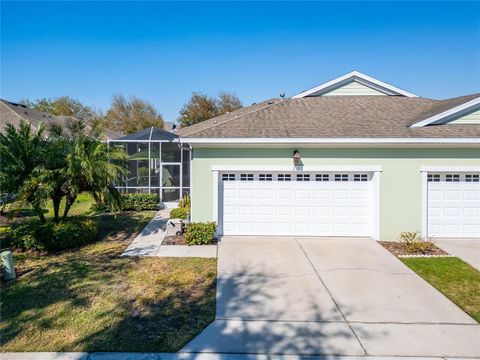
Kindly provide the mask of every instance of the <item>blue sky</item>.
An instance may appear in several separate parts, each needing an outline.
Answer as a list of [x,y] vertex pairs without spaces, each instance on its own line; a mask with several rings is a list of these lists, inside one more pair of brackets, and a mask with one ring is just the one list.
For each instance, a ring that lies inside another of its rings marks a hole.
[[151,102],[162,112],[166,120],[175,120],[181,107],[188,99],[192,91],[201,91],[213,96],[220,90],[235,91],[246,105],[285,93],[289,96],[353,70],[357,70],[425,97],[446,98],[480,91],[480,2],[272,2],[192,2],[36,2],[1,1],[1,97],[13,101],[27,97],[31,99],[68,95],[96,108],[107,109],[113,94],[135,95]]

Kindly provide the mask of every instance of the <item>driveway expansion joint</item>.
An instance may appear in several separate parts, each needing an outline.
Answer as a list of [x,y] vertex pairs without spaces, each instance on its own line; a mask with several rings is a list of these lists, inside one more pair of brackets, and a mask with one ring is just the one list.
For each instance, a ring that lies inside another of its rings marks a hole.
[[330,291],[321,277],[319,273],[313,264],[311,260],[305,250],[301,244],[298,240],[298,238],[295,238],[295,241],[300,248],[304,255],[308,261],[308,262],[313,269],[319,280],[322,284],[335,305],[340,314],[360,345],[365,355],[368,355],[368,352],[367,352],[365,347],[352,327],[348,321],[345,315],[333,297],[332,293]]

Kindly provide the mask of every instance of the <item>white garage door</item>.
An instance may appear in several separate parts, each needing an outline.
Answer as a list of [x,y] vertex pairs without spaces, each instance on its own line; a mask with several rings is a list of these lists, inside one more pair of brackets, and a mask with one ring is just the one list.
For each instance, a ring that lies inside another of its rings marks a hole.
[[427,211],[428,224],[427,226],[428,236],[435,237],[467,237],[480,238],[480,174],[476,173],[431,173],[427,175],[427,189],[428,194],[427,201],[428,202]]
[[317,173],[273,172],[232,172],[219,174],[219,231],[226,235],[277,235],[320,236],[371,236],[374,219],[373,204],[372,173]]

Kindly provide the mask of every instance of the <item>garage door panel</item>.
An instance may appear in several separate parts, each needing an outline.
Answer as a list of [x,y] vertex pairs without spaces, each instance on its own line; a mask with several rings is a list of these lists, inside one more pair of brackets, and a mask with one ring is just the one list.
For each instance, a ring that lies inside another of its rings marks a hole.
[[480,208],[476,207],[465,207],[463,210],[463,216],[468,217],[476,218],[480,217]]
[[456,201],[461,200],[461,191],[455,190],[445,190],[444,193],[444,200],[449,201]]
[[330,190],[326,189],[323,189],[319,190],[314,190],[313,197],[315,199],[323,200],[328,199],[331,197],[331,193]]
[[477,224],[465,224],[463,228],[464,233],[468,235],[477,236],[480,232],[480,226]]
[[350,194],[349,190],[334,190],[333,194],[333,198],[336,200],[348,199],[350,198]]
[[478,181],[478,175],[472,174],[452,173],[439,173],[437,174],[428,174],[427,179],[427,231],[429,236],[434,237],[450,237],[454,238],[471,237],[480,238],[480,184]]
[[318,218],[320,218],[323,216],[329,215],[330,213],[330,208],[326,206],[314,206],[313,215]]
[[[239,173],[223,176],[219,189],[225,193],[219,196],[219,218],[223,223],[223,234],[228,235],[285,235],[326,236],[369,236],[372,232],[372,194],[371,177],[366,178],[358,176],[355,181],[353,174],[339,174],[338,176],[321,174],[294,174],[280,176],[275,173],[261,175],[255,173],[253,181],[237,181],[248,177]],[[291,181],[277,181],[281,179],[289,178]],[[267,181],[259,181],[260,177]]]
[[277,189],[276,192],[276,197],[282,199],[292,199],[294,196],[293,191],[289,189]]
[[463,199],[465,200],[476,201],[480,201],[480,190],[465,190],[463,193]]

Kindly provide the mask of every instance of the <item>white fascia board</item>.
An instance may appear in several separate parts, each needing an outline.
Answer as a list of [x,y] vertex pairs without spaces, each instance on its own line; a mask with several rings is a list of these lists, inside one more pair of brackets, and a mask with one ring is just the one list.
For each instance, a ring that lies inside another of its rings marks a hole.
[[439,173],[446,172],[480,172],[480,166],[422,166],[421,168],[421,172],[441,172]]
[[228,145],[251,145],[255,144],[262,145],[268,144],[279,145],[283,144],[290,145],[341,145],[384,144],[388,145],[401,144],[453,144],[472,144],[480,146],[480,138],[181,138],[179,142],[193,144],[213,145],[217,144]]
[[402,95],[408,97],[418,97],[418,95],[409,92],[396,87],[364,74],[357,71],[353,71],[349,73],[327,82],[311,89],[302,92],[292,97],[293,98],[302,98],[310,95],[317,92],[334,87],[339,84],[352,80],[359,79],[364,81],[368,83],[361,82],[368,87],[369,83],[376,85],[375,89],[384,92],[387,94],[391,95],[391,93],[398,95]]
[[434,123],[441,122],[441,120],[454,116],[462,112],[466,112],[480,104],[480,97],[479,97],[458,106],[426,119],[416,123],[409,127],[423,127]]
[[212,165],[211,171],[223,172],[228,171],[236,172],[237,171],[245,171],[260,172],[264,171],[279,172],[350,172],[382,172],[382,166],[376,165],[371,165],[337,166],[333,165],[317,166],[303,166],[300,171],[293,166],[288,166],[254,165]]

